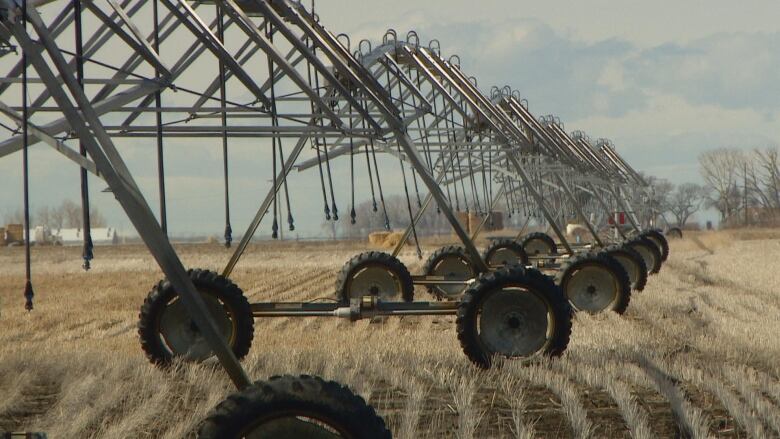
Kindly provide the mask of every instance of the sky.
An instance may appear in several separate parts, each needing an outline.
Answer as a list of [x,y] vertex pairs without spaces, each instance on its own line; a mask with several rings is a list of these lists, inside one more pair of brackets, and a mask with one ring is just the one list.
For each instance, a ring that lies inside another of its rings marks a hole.
[[[494,85],[509,85],[527,98],[534,115],[555,114],[561,118],[567,131],[582,130],[594,138],[610,137],[622,155],[637,169],[676,183],[701,181],[696,158],[704,151],[720,147],[757,148],[780,143],[780,32],[780,2],[767,0],[736,2],[723,0],[677,1],[597,0],[523,1],[378,1],[318,0],[315,5],[322,22],[332,31],[348,33],[354,43],[364,37],[377,42],[387,28],[395,28],[401,36],[414,29],[424,43],[433,38],[440,40],[443,54],[459,54],[463,70],[479,79],[479,86],[486,92]],[[172,235],[221,234],[222,224],[220,150],[190,144],[191,149],[172,149],[168,155],[170,174],[168,185]],[[33,149],[33,206],[56,204],[59,198],[78,198],[77,169],[39,145]],[[240,145],[232,153],[236,162],[232,183],[235,231],[244,228],[267,187],[268,176],[257,177],[262,160]],[[309,196],[320,188],[314,174],[296,177],[293,205],[302,219],[298,233],[307,237],[321,233],[322,199]],[[0,216],[20,206],[21,181],[18,154],[0,160]],[[123,148],[151,204],[156,205],[155,165],[150,145]],[[110,195],[98,192],[106,185],[93,180],[93,199],[115,227],[129,229],[129,223]],[[342,211],[348,209],[347,188],[341,183]],[[400,191],[401,186],[388,181],[388,192]],[[0,57],[0,71],[7,71],[6,61]],[[700,219],[711,219],[713,212],[701,214]],[[198,152],[199,162],[192,162],[193,150]],[[336,171],[346,170],[340,162]],[[358,195],[358,203],[368,195]]]

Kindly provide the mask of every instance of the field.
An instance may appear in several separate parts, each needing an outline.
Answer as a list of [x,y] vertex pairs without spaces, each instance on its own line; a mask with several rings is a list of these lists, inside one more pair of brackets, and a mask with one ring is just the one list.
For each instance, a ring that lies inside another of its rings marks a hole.
[[[260,379],[277,374],[316,374],[345,383],[368,400],[386,420],[397,438],[574,437],[780,437],[780,232],[703,232],[671,243],[671,256],[659,275],[652,276],[645,291],[634,295],[626,315],[577,315],[569,348],[562,358],[524,366],[509,362],[487,373],[474,369],[463,354],[455,336],[453,318],[406,318],[356,322],[322,318],[255,320],[255,345],[244,363],[252,377]],[[23,252],[17,248],[0,249],[0,430],[48,431],[50,438],[175,438],[192,435],[203,416],[233,389],[224,374],[212,364],[180,366],[171,371],[161,371],[147,364],[136,337],[136,315],[145,295],[161,275],[143,246],[97,248],[94,269],[87,274],[80,269],[79,248],[34,248],[35,311],[23,311]],[[366,246],[348,243],[273,243],[251,248],[232,278],[252,300],[309,300],[332,294],[336,273],[344,262]],[[217,245],[188,245],[179,247],[186,266],[220,269],[230,253]],[[421,264],[409,249],[401,257],[416,272]],[[426,256],[436,247],[426,246]]]

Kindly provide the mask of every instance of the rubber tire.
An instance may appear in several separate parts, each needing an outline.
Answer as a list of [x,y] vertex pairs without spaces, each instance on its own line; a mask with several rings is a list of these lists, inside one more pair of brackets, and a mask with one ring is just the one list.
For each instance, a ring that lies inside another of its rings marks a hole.
[[[613,309],[609,310],[623,315],[629,304],[631,296],[631,284],[627,273],[621,264],[616,260],[603,251],[595,253],[593,252],[583,253],[575,256],[563,263],[555,277],[555,284],[559,286],[567,299],[565,284],[568,280],[573,272],[583,265],[594,263],[604,266],[618,278],[619,286],[619,297],[617,302]],[[572,309],[576,311],[576,309],[572,304]]]
[[[242,290],[228,279],[212,271],[197,269],[192,269],[187,272],[198,291],[202,289],[217,293],[217,297],[230,309],[233,316],[237,316],[238,323],[236,336],[232,348],[234,355],[240,360],[246,356],[252,344],[254,333],[254,319],[250,305]],[[166,305],[176,297],[176,293],[172,284],[166,279],[161,281],[149,292],[139,312],[138,333],[142,348],[151,363],[161,366],[169,366],[175,357],[162,342],[157,323],[160,316]]]
[[[478,271],[473,265],[469,256],[463,247],[454,245],[439,248],[428,257],[423,267],[423,271],[425,275],[431,275],[433,270],[438,262],[445,257],[455,255],[467,262],[475,275]],[[439,300],[447,296],[440,294],[435,287],[428,285],[426,287],[428,292]]]
[[664,262],[667,260],[669,253],[669,247],[668,242],[666,238],[661,231],[655,229],[651,229],[644,232],[639,235],[644,236],[657,245],[660,244],[659,248],[661,253],[661,261]]
[[639,266],[640,275],[635,285],[632,285],[632,289],[638,292],[642,291],[646,285],[648,277],[648,270],[643,258],[634,248],[626,244],[616,244],[603,249],[606,253],[613,257],[617,254],[621,254],[629,258]]
[[266,381],[261,381],[229,396],[211,411],[201,425],[198,432],[198,439],[226,439],[239,438],[243,431],[257,421],[259,416],[268,416],[272,418],[274,414],[287,414],[298,411],[303,415],[314,417],[319,415],[328,420],[326,424],[341,430],[351,438],[392,438],[391,432],[387,428],[384,421],[363,398],[355,394],[348,388],[338,383],[307,375],[297,377],[286,375],[273,377]]
[[519,255],[522,265],[526,266],[529,265],[529,259],[522,244],[513,239],[499,239],[492,242],[483,253],[482,257],[486,264],[488,263],[488,259],[491,254],[497,250],[502,249],[508,249]]
[[659,272],[662,265],[662,260],[660,248],[652,241],[647,238],[643,236],[638,236],[631,240],[626,243],[626,245],[635,246],[643,246],[652,253],[654,258],[655,262],[652,266],[648,266],[648,274],[651,275],[657,274]]
[[404,264],[394,256],[386,253],[374,251],[369,251],[357,255],[352,258],[344,265],[337,278],[336,283],[336,297],[341,303],[348,304],[351,300],[346,290],[348,282],[353,273],[367,265],[381,265],[390,271],[396,274],[401,283],[401,296],[403,301],[411,303],[414,299],[414,284],[410,273]]
[[669,238],[682,239],[683,237],[683,232],[681,228],[677,227],[671,227],[665,234],[666,238],[667,236],[667,241]]
[[515,265],[481,275],[467,290],[458,308],[456,323],[457,337],[466,356],[477,366],[483,369],[489,369],[492,364],[492,353],[486,351],[483,347],[476,329],[478,313],[484,300],[493,292],[510,283],[519,283],[537,291],[542,292],[552,309],[556,321],[555,330],[551,341],[542,353],[546,356],[553,357],[560,356],[565,350],[568,344],[571,332],[572,316],[572,310],[568,301],[561,290],[553,283],[552,279],[535,269]]
[[524,236],[521,242],[524,249],[526,245],[530,240],[539,239],[543,241],[549,245],[552,250],[552,254],[557,254],[558,250],[555,242],[552,237],[551,237],[545,233],[541,232],[535,232]]

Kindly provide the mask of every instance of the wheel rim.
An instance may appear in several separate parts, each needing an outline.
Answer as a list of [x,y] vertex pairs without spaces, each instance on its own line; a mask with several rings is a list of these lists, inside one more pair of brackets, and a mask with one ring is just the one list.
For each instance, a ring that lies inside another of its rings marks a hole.
[[357,270],[353,275],[349,284],[348,292],[350,298],[358,298],[369,295],[378,297],[384,300],[399,296],[401,293],[401,283],[397,274],[393,272],[386,267],[381,265],[368,265]]
[[547,255],[552,254],[552,249],[550,244],[541,239],[536,238],[528,240],[524,245],[524,248],[527,254],[532,255]]
[[649,272],[655,267],[655,258],[652,252],[647,248],[643,245],[636,245],[632,247],[640,254],[643,259]]
[[523,261],[520,255],[512,249],[505,247],[501,247],[492,250],[486,259],[487,265],[502,266],[522,265]]
[[[165,307],[159,321],[159,331],[162,339],[167,348],[173,356],[180,357],[188,361],[203,361],[213,356],[213,352],[208,342],[194,323],[181,300],[177,298]],[[202,298],[210,315],[223,339],[231,346],[234,342],[237,329],[228,310],[216,297],[208,294],[201,294]]]
[[639,269],[639,265],[634,262],[630,257],[626,255],[621,253],[620,253],[610,255],[619,262],[627,272],[631,286],[634,288],[637,286],[637,283],[640,276]]
[[603,266],[594,264],[589,264],[579,268],[569,276],[564,289],[569,300],[577,310],[585,311],[594,313],[603,311],[611,308],[618,301],[619,295],[619,285],[617,277],[610,270]]
[[546,301],[534,291],[519,287],[506,287],[491,294],[482,301],[479,318],[479,340],[488,352],[508,357],[529,357],[541,351],[550,343],[555,324],[551,309]]
[[334,423],[320,416],[309,414],[289,412],[291,413],[283,413],[273,417],[258,420],[250,426],[242,431],[239,437],[250,439],[264,439],[268,438],[289,439],[305,438],[320,439],[347,438],[351,437],[350,435],[333,425]]
[[[469,262],[456,255],[446,255],[440,261],[436,263],[431,273],[433,276],[443,276],[446,280],[461,281],[465,281],[474,278],[474,273]],[[439,294],[448,297],[453,297],[460,296],[468,286],[464,283],[463,285],[436,285],[435,288]]]

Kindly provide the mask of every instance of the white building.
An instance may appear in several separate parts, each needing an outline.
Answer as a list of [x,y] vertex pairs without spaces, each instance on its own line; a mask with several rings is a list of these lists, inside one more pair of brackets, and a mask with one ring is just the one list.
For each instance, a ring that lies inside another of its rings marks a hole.
[[[91,228],[91,234],[92,240],[94,245],[115,245],[119,243],[119,238],[116,229],[112,228]],[[61,229],[52,231],[52,234],[58,238],[63,245],[73,245],[83,243],[84,236],[83,233],[83,229],[77,228],[72,228],[68,229]]]

